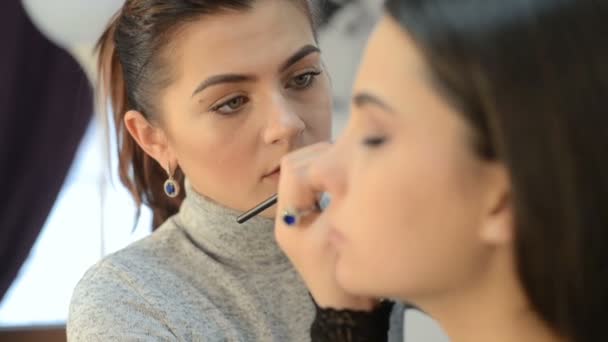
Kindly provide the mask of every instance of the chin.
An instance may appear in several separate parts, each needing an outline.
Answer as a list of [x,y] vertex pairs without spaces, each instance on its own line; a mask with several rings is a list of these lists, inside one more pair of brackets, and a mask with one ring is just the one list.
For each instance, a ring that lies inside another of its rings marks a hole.
[[339,256],[336,263],[336,280],[340,286],[349,293],[354,295],[369,296],[369,281],[365,281],[373,278],[365,274],[360,267],[351,267],[355,266],[348,262],[343,257]]
[[372,272],[366,272],[365,269],[362,269],[360,264],[354,263],[347,263],[343,260],[339,258],[336,264],[336,280],[340,287],[350,294],[364,297],[383,298],[395,298],[395,294],[386,287],[390,284],[378,279],[387,279]]

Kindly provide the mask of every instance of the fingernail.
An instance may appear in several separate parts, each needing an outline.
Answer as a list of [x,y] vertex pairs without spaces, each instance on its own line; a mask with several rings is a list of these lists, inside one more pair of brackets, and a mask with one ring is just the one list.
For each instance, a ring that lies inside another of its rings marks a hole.
[[331,200],[331,196],[329,193],[325,192],[323,192],[318,202],[318,205],[319,207],[322,211],[326,209],[330,204]]

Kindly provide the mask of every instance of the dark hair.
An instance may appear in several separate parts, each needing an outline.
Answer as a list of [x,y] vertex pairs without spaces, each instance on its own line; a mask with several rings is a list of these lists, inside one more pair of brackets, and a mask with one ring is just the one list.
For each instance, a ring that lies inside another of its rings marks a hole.
[[[140,148],[125,128],[123,120],[125,113],[129,110],[137,110],[152,121],[159,116],[159,109],[155,103],[156,95],[172,82],[172,74],[166,53],[174,32],[186,23],[196,20],[203,16],[232,11],[246,11],[251,9],[256,0],[127,0],[120,11],[113,18],[97,44],[99,56],[98,69],[99,73],[98,98],[102,107],[109,103],[113,114],[113,127],[117,136],[120,180],[132,194],[138,208],[144,203],[153,210],[153,228],[156,228],[169,217],[177,212],[184,197],[183,191],[177,198],[170,198],[164,195],[163,184],[167,177],[166,171]],[[297,0],[303,7],[312,23],[314,17],[312,8],[307,0]],[[179,168],[173,175],[183,188],[184,176]]]
[[475,131],[475,145],[481,159],[501,161],[507,168],[511,177],[515,217],[515,249],[518,275],[534,310],[556,333],[576,341],[607,341],[608,337],[604,324],[608,322],[608,108],[608,1],[599,0],[388,0],[386,10],[416,40],[439,87],[463,114]]

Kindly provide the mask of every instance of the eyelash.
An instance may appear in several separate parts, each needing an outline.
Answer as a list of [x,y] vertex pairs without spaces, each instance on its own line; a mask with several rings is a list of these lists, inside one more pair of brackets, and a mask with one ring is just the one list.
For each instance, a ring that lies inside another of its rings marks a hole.
[[[212,107],[211,110],[212,111],[220,115],[226,116],[229,115],[233,114],[241,109],[241,107],[249,102],[249,99],[244,96],[240,95],[229,99],[219,104]],[[222,111],[221,108],[228,106],[232,102],[241,98],[242,102],[240,102],[238,107],[227,112]]]
[[[236,112],[244,105],[249,102],[249,99],[241,95],[229,99],[211,108],[211,112],[212,111],[224,116],[232,114]],[[289,89],[304,90],[309,88],[313,85],[315,80],[316,80],[317,76],[321,75],[322,71],[312,71],[295,76],[289,80],[287,88]],[[242,99],[242,101],[237,108],[232,109],[228,112],[224,112],[220,109],[228,105],[233,101],[238,99]],[[289,83],[298,78],[302,77],[304,76],[310,76],[306,84],[301,86],[297,85],[293,86],[289,86]]]
[[378,148],[385,144],[388,139],[386,137],[380,136],[372,136],[364,139],[363,142],[364,145],[369,148]]
[[[310,88],[314,83],[316,79],[323,72],[319,71],[310,71],[305,73],[297,75],[290,79],[286,87],[287,89],[304,90]],[[296,85],[294,86],[290,86],[290,83],[296,79],[304,76],[310,76],[309,80],[308,81],[305,85],[301,86]]]

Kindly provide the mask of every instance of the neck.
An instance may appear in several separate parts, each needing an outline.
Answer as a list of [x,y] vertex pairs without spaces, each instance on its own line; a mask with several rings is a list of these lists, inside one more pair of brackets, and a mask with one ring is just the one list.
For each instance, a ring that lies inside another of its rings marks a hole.
[[[462,305],[458,308],[452,308],[443,312],[438,312],[436,316],[450,337],[452,342],[480,342],[491,341],[495,342],[520,341],[551,342],[563,341],[533,312],[523,306],[516,308],[506,301],[483,301],[476,299],[480,301],[470,305]],[[509,310],[504,310],[509,306]]]
[[196,192],[186,179],[185,186],[186,196],[177,215],[170,219],[187,234],[191,241],[208,254],[212,255],[220,263],[242,271],[253,272],[276,272],[291,267],[290,262],[275,242],[274,235],[274,220],[258,216],[241,225],[237,223],[236,218],[241,212],[228,208]]
[[532,309],[517,277],[511,257],[498,256],[496,260],[490,262],[491,270],[468,284],[466,288],[443,296],[432,300],[420,300],[421,307],[439,322],[450,338],[451,342],[484,342],[491,341],[495,342],[510,341],[561,342],[567,341],[558,336]]

